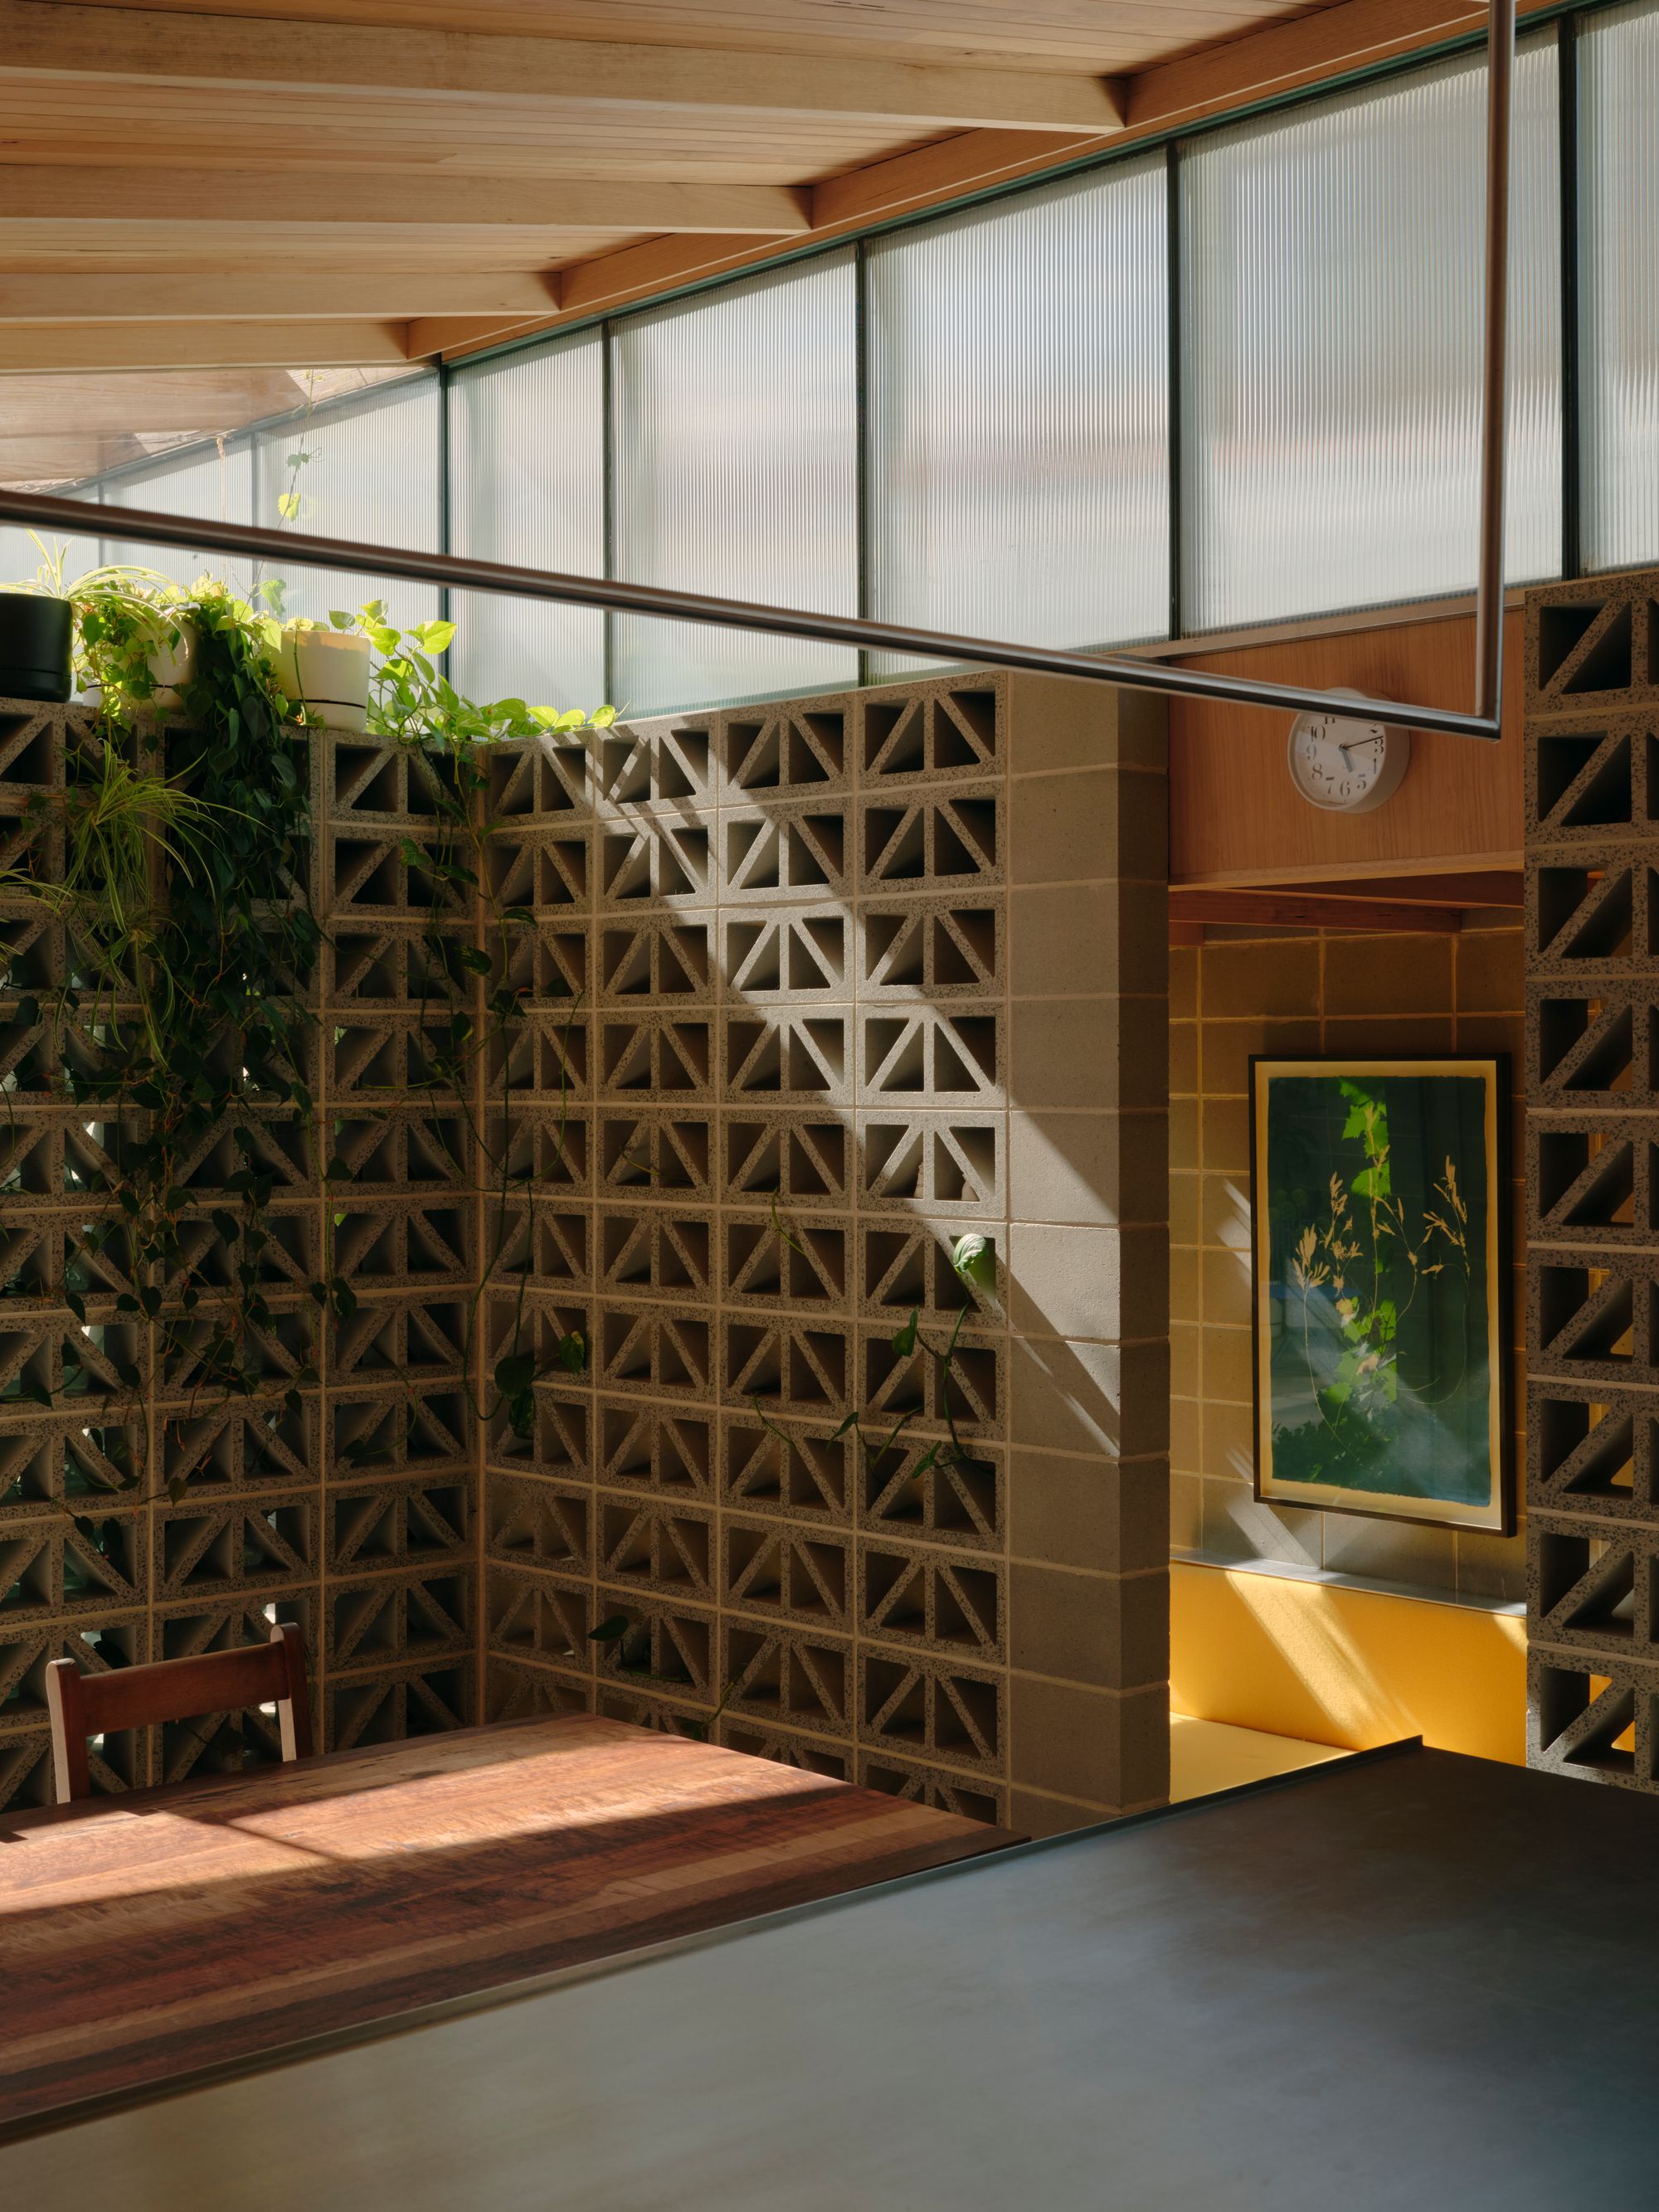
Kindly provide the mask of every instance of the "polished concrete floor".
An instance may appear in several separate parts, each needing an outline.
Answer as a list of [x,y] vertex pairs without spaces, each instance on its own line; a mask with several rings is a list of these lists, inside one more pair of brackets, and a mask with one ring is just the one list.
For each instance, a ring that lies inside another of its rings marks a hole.
[[1257,1789],[1004,1853],[574,1975],[521,1996],[0,2149],[0,2203],[131,2212],[1554,2212],[1654,2203],[1659,2165],[1659,1805],[1626,1791],[1418,1749],[1332,1760]]

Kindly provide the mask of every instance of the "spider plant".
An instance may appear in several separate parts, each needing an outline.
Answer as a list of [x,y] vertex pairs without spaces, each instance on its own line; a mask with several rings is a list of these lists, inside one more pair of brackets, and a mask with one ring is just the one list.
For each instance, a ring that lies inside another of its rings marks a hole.
[[203,870],[216,819],[227,811],[188,792],[179,781],[133,764],[118,742],[93,739],[91,754],[79,759],[78,774],[58,800],[30,801],[35,813],[56,812],[64,833],[64,861],[61,882],[45,882],[26,870],[0,871],[0,891],[24,896],[65,923],[82,958],[88,961],[99,990],[113,1000],[125,992],[136,993],[147,1052],[161,1056],[173,1005],[174,986],[166,963],[157,958],[162,916],[157,896],[163,863],[189,883]]

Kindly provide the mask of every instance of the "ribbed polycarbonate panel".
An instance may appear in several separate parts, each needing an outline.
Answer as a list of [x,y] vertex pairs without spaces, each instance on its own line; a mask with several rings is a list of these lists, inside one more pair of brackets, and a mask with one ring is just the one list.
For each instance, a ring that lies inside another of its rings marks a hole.
[[[57,560],[64,585],[100,563],[103,557],[99,540],[54,532],[33,532],[21,526],[0,525],[0,589],[35,581],[44,568]],[[70,495],[97,502],[102,495],[100,485],[95,481],[70,488]]]
[[[159,513],[246,525],[253,522],[253,470],[250,445],[243,439],[215,443],[195,443],[172,458],[165,457],[141,469],[113,474],[105,479],[101,496],[106,507],[154,509]],[[252,564],[203,550],[173,549],[110,536],[103,541],[100,560],[155,570],[187,587],[207,574],[222,579],[240,592],[249,589]]]
[[[453,551],[465,556],[597,576],[604,567],[603,337],[597,330],[576,335],[545,349],[456,372],[450,386],[451,537]],[[595,708],[605,694],[603,613],[479,594],[454,594],[450,611],[459,629],[451,659],[454,681],[476,698],[523,697],[535,703]]]
[[1656,281],[1656,237],[1659,235],[1659,9],[1647,4],[1586,15],[1578,44],[1583,507],[1583,545],[1586,566],[1602,568],[1649,561],[1659,555],[1659,281]]
[[[1486,68],[1478,58],[1458,60],[1194,141],[1182,150],[1184,625],[1188,631],[1467,589],[1476,577]],[[1515,78],[1507,570],[1512,579],[1558,574],[1560,557],[1560,365],[1557,52],[1553,39],[1522,49]]]
[[[296,492],[300,503],[292,526],[306,532],[420,550],[439,550],[441,530],[441,386],[435,374],[379,388],[366,397],[301,416],[257,434],[254,472],[255,520],[264,526],[281,527],[283,497]],[[271,560],[264,571],[283,578],[286,611],[324,620],[332,610],[353,611],[368,599],[384,599],[390,618],[404,625],[436,617],[440,600],[436,586],[393,581],[374,574],[310,569]],[[294,454],[310,456],[296,470],[289,465]]]
[[[612,340],[617,574],[626,579],[850,616],[857,605],[857,499],[854,265],[851,251],[826,256],[617,325]],[[857,657],[850,649],[631,617],[616,623],[617,703],[634,713],[851,684]]]
[[870,582],[874,616],[957,632],[1074,648],[1166,633],[1169,611],[1167,191],[1160,153],[877,240],[869,252]]

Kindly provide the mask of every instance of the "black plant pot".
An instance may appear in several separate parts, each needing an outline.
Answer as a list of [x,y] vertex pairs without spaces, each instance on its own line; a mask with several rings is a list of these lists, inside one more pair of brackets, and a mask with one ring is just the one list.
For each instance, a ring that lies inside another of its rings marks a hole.
[[68,601],[36,593],[0,592],[0,699],[11,698],[34,702],[66,702],[71,696],[72,608]]

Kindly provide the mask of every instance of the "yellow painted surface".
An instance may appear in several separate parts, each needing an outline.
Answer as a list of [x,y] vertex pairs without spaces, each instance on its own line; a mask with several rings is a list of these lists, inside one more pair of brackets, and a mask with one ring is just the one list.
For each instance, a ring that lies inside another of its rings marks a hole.
[[1313,1742],[1359,1749],[1408,1735],[1420,1735],[1431,1747],[1519,1765],[1525,1759],[1525,1626],[1522,1618],[1329,1584],[1176,1561],[1171,1568],[1171,1705],[1176,1713]]
[[1299,1741],[1284,1736],[1170,1712],[1170,1802],[1178,1802],[1228,1790],[1343,1756],[1340,1747]]

